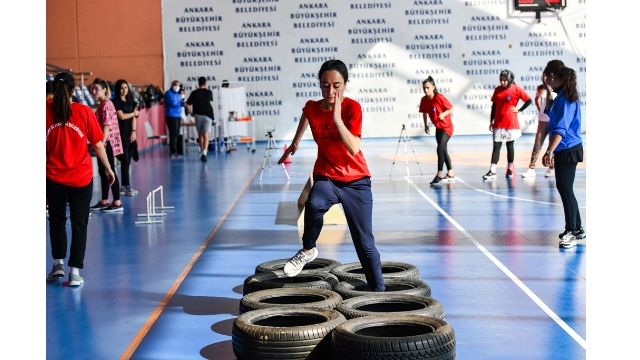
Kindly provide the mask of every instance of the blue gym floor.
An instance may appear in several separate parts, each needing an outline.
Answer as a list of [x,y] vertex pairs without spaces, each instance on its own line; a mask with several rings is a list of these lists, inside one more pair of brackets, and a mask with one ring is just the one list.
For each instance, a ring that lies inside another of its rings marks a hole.
[[[201,359],[234,360],[230,334],[242,294],[242,282],[254,273],[256,265],[271,260],[289,258],[301,247],[301,227],[297,226],[297,201],[313,167],[317,148],[312,141],[303,141],[299,151],[286,166],[289,181],[273,149],[270,167],[265,142],[258,142],[254,154],[242,144],[229,153],[209,153],[208,162],[201,162],[195,144],[183,158],[169,159],[165,146],[146,152],[132,166],[132,186],[140,192],[136,197],[123,197],[124,213],[95,213],[91,215],[82,287],[68,288],[68,278],[46,284],[46,359]],[[512,180],[505,177],[506,147],[502,150],[497,180],[482,180],[488,170],[492,148],[490,136],[454,136],[448,144],[457,181],[430,187],[436,168],[434,137],[413,138],[407,143],[396,138],[363,140],[362,149],[372,174],[374,236],[383,261],[407,262],[420,268],[420,278],[430,285],[433,297],[444,305],[446,320],[455,329],[457,359],[586,359],[586,244],[590,238],[578,241],[578,247],[566,250],[558,248],[558,234],[564,230],[563,208],[553,178],[546,178],[539,159],[536,179],[524,179],[519,175],[527,168],[534,137],[528,134],[515,142],[517,173]],[[319,257],[346,263],[358,261],[346,225],[326,225],[318,243]],[[143,224],[148,193],[161,187],[165,206],[173,206],[158,224]],[[586,161],[577,168],[575,188],[584,227],[589,235],[586,206]],[[47,261],[42,273],[45,278],[52,265],[47,224]],[[99,178],[94,178],[94,202],[100,197]],[[279,154],[286,142],[278,140]]]

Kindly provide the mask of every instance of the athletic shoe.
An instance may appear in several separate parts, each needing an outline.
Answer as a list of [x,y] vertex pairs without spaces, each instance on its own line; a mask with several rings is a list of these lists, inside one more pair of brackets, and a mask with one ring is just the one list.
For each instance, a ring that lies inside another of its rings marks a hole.
[[554,171],[552,169],[548,169],[546,173],[545,172],[545,177],[554,177]]
[[495,172],[488,171],[483,177],[485,179],[493,179],[497,178],[497,176]]
[[47,279],[50,280],[56,280],[61,278],[65,276],[64,268],[64,264],[54,264],[52,270],[48,275]]
[[293,277],[299,274],[307,263],[313,261],[317,257],[318,253],[317,248],[313,248],[312,254],[306,255],[303,249],[299,250],[296,255],[289,260],[285,265],[283,269],[284,273],[289,277]]
[[506,178],[510,178],[509,179],[513,178],[513,174],[512,170],[508,169],[506,173]]
[[95,211],[104,209],[108,207],[109,205],[108,201],[105,203],[104,203],[101,201],[99,201],[99,202],[92,206],[90,208],[91,211]]
[[132,186],[125,186],[124,192],[123,195],[126,196],[130,197],[134,196],[138,194],[138,191],[132,188],[130,187]]
[[575,247],[577,243],[575,237],[572,233],[568,233],[560,240],[559,245],[560,248],[570,248]]
[[436,185],[442,182],[443,180],[444,179],[437,176],[435,176],[433,180],[430,183],[431,186]]
[[528,168],[526,172],[525,172],[520,175],[524,178],[532,178],[536,177],[535,169],[529,168]]
[[126,186],[121,186],[120,190],[120,194],[123,195],[125,191]]
[[123,206],[122,204],[118,205],[116,205],[112,203],[107,208],[100,210],[103,212],[111,213],[118,212],[123,212]]
[[201,160],[202,162],[206,162],[207,160],[207,156],[203,154],[201,156]]
[[578,240],[586,238],[586,233],[582,227],[581,227],[577,230],[573,231],[574,238]]
[[445,182],[451,182],[455,181],[455,176],[452,176],[446,175],[444,176],[442,181]]
[[70,274],[69,277],[69,286],[79,286],[83,284],[84,282],[83,278],[78,274]]

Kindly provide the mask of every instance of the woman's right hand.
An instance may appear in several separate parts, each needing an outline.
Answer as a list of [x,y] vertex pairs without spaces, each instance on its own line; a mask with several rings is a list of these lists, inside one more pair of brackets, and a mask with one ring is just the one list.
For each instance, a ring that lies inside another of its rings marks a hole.
[[290,155],[294,155],[297,149],[297,144],[292,143],[284,152],[282,156],[278,161],[278,165],[282,164],[289,156]]
[[493,125],[494,123],[492,119],[489,126],[489,131],[492,132],[493,132]]

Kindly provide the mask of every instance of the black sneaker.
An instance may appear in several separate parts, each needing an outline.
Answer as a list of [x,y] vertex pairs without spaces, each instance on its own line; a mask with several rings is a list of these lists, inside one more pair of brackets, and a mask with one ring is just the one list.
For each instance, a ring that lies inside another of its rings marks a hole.
[[436,185],[442,182],[443,180],[444,179],[437,176],[435,176],[433,180],[430,183],[430,185]]
[[109,203],[108,202],[104,203],[101,201],[99,201],[99,202],[92,206],[90,208],[91,211],[95,211],[104,209],[108,207],[109,205]]
[[577,230],[573,231],[573,235],[576,237],[574,238],[578,240],[586,238],[586,233],[582,227],[581,227]]
[[116,205],[112,203],[107,208],[100,210],[103,212],[111,213],[118,212],[123,212],[123,206],[122,204],[118,205]]
[[455,176],[452,176],[446,175],[443,177],[443,181],[446,182],[450,182],[455,181]]
[[491,171],[490,169],[483,177],[485,179],[495,179],[497,177],[496,173]]
[[506,173],[506,178],[513,178],[513,174],[512,170],[508,169]]
[[204,153],[202,156],[201,154],[201,160],[202,162],[206,162],[207,161],[207,157]]

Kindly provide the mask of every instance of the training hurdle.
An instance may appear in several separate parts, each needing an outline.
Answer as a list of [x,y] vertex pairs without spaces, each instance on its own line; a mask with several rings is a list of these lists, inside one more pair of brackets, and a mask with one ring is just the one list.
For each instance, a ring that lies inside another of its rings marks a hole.
[[[135,224],[145,224],[162,223],[164,218],[156,219],[153,218],[157,217],[161,217],[166,216],[166,213],[159,213],[155,211],[158,210],[174,209],[173,206],[164,206],[163,190],[163,186],[159,186],[157,189],[150,191],[146,199],[146,206],[147,212],[144,214],[138,214],[138,217],[146,217],[147,219],[143,221],[136,221]],[[159,192],[160,194],[160,206],[156,206],[156,202],[155,195]]]

